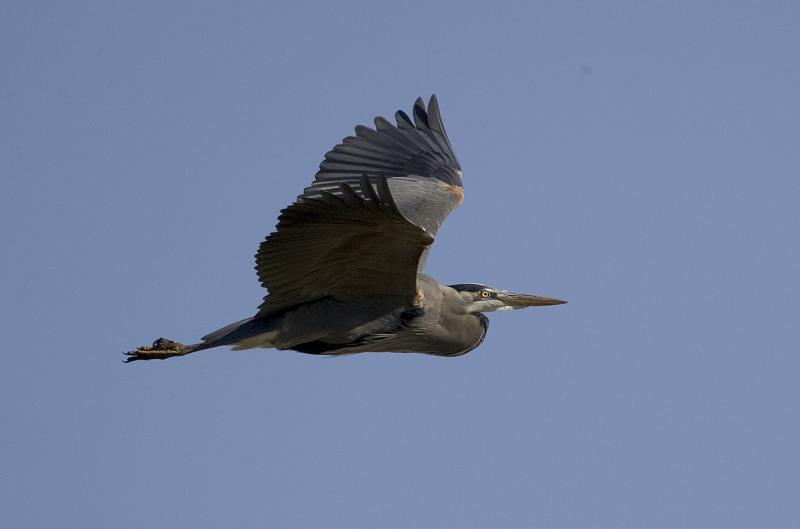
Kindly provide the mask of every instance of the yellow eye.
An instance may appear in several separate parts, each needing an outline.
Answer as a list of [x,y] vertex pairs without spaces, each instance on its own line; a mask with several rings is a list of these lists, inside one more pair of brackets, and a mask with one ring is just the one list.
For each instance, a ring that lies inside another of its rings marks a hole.
[[489,298],[491,294],[489,290],[483,290],[480,292],[480,296],[483,298]]

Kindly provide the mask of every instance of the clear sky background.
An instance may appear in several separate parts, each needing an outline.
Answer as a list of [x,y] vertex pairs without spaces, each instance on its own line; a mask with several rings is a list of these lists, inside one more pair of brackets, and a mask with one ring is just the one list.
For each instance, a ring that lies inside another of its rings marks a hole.
[[[796,2],[575,2],[488,3],[46,2],[7,1],[0,4],[0,202],[2,361],[0,373],[0,526],[17,528],[251,528],[786,528],[800,525],[800,445],[798,332],[800,200],[800,8]],[[482,347],[459,359],[377,353],[324,359],[290,352],[213,350],[182,359],[123,365],[121,352],[163,336],[189,342],[222,325],[254,313],[262,295],[253,270],[253,254],[283,208],[310,182],[323,154],[356,126],[436,93],[464,172],[466,201],[444,224],[427,270],[444,283],[475,282],[570,300],[569,305],[495,314]]]

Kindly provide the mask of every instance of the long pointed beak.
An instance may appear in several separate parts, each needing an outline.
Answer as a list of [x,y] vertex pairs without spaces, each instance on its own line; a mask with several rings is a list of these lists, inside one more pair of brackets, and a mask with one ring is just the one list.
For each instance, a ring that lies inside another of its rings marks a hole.
[[568,302],[558,299],[532,295],[509,293],[499,294],[498,297],[507,306],[513,309],[518,309],[533,306],[546,306],[564,304]]

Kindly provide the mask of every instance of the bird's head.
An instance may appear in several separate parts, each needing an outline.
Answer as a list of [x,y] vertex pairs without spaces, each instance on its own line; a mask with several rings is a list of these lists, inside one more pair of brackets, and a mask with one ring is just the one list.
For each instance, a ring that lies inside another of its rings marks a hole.
[[545,306],[563,304],[567,302],[558,299],[539,296],[513,293],[505,290],[496,289],[482,284],[469,283],[465,284],[450,285],[458,294],[463,303],[464,313],[489,312],[503,310],[514,310],[534,306]]

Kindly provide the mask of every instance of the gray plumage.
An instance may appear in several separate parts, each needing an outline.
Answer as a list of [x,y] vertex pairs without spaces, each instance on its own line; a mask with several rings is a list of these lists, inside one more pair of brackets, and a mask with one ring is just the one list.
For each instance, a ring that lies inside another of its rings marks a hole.
[[489,321],[481,312],[565,303],[556,299],[516,294],[477,284],[445,286],[423,273],[426,256],[443,221],[463,200],[461,170],[444,127],[435,95],[426,107],[420,98],[413,107],[412,118],[398,110],[395,125],[378,116],[373,129],[362,126],[327,153],[311,185],[279,216],[276,230],[261,244],[256,256],[256,272],[267,293],[255,316],[226,326],[203,337],[201,343],[186,345],[162,338],[127,353],[127,361],[168,358],[223,345],[239,349],[270,347],[327,355],[366,352],[415,352],[443,356],[459,356],[477,347],[485,337]]

